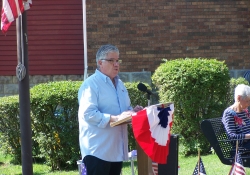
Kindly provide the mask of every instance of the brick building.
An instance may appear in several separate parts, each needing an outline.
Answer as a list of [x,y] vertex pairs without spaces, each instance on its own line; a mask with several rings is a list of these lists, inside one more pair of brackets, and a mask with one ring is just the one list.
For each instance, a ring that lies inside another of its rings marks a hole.
[[[138,1],[126,0],[86,0],[87,15],[88,69],[90,73],[94,71],[96,66],[95,59],[95,54],[98,48],[103,44],[110,43],[116,45],[120,50],[120,56],[123,61],[121,68],[121,72],[128,73],[140,72],[144,71],[152,73],[160,64],[162,59],[172,59],[190,57],[196,57],[215,58],[225,61],[231,71],[231,75],[235,77],[242,76],[246,70],[250,68],[250,0],[170,0],[166,1],[162,0],[142,0]],[[44,0],[42,1],[34,0],[32,8],[27,12],[29,41],[29,66],[31,78],[35,77],[35,80],[31,80],[31,84],[62,79],[82,79],[82,75],[84,71],[83,59],[83,43],[82,0],[72,0],[68,1],[64,0]],[[10,94],[7,87],[13,87],[16,83],[15,77],[16,57],[16,43],[15,24],[13,24],[6,36],[0,34],[0,94]]]

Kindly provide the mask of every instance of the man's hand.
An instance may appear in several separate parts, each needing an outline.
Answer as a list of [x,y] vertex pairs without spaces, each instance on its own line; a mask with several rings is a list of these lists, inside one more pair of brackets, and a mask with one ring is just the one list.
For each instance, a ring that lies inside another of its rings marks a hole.
[[110,117],[110,122],[115,122],[119,120],[120,119],[127,118],[125,117],[132,116],[132,114],[136,111],[130,110],[129,111],[125,111],[123,112],[119,115],[113,116],[112,114]]
[[110,122],[114,122],[118,121],[119,115],[118,116],[114,116],[110,115]]
[[138,105],[133,109],[135,113],[136,112],[137,112],[143,109],[143,107]]

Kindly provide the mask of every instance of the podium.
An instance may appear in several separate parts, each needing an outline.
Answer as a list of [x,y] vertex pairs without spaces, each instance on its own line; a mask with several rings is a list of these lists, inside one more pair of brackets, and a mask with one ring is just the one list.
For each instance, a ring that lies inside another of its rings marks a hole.
[[[172,126],[172,122],[174,109],[174,105],[171,101],[167,103],[158,104],[149,106],[138,112],[129,116],[121,116],[118,121],[110,123],[110,126],[113,127],[118,125],[132,123],[134,135],[137,142],[137,155],[138,175],[153,175],[152,164],[151,159],[156,162],[161,163],[165,163],[167,158],[171,151],[170,149],[171,138],[170,131]],[[159,169],[159,165],[155,168]],[[177,170],[178,168],[178,161],[177,163]],[[178,156],[178,152],[176,155]]]
[[153,175],[152,168],[152,163],[151,159],[147,156],[140,146],[137,143],[137,163],[138,171],[138,175]]
[[178,161],[179,143],[179,135],[175,134],[172,134],[170,140],[169,150],[169,154],[167,158],[167,163],[165,164],[159,164],[158,167],[158,175],[178,175]]
[[[179,136],[175,134],[172,134],[170,138],[169,153],[168,157],[167,158],[167,163],[165,164],[158,164],[158,175],[178,175],[178,160],[179,142]],[[137,143],[137,161],[138,171],[138,175],[153,175],[152,168],[152,162],[140,147]]]

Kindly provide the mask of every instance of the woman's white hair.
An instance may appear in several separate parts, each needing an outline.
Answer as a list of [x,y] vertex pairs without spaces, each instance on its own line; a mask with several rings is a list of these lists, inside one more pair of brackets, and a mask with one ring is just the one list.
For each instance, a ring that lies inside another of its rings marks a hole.
[[245,98],[250,97],[250,87],[248,85],[242,84],[238,84],[240,85],[237,85],[236,89],[235,87],[235,92],[234,97],[235,101],[237,101],[237,97],[240,96],[244,99],[247,99]]

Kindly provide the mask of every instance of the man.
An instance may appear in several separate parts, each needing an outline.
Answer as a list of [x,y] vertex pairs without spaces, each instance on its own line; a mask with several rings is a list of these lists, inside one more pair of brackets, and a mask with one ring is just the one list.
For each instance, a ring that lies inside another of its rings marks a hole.
[[117,121],[119,117],[129,115],[142,109],[142,106],[137,106],[133,109],[130,105],[130,99],[126,88],[118,76],[121,60],[119,60],[119,51],[117,47],[113,45],[108,44],[100,47],[96,55],[97,69],[94,74],[85,80],[81,86],[78,92],[79,109],[78,113],[79,125],[79,135],[80,147],[83,161],[87,169],[87,175],[120,175],[122,167],[122,163],[124,160],[128,160],[128,148],[127,125],[121,125],[113,127],[110,127],[110,122]]

